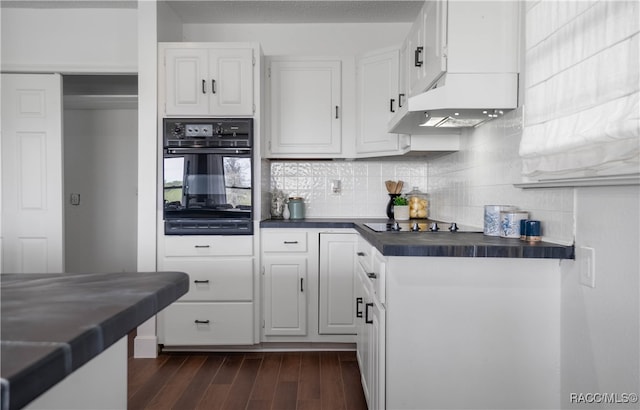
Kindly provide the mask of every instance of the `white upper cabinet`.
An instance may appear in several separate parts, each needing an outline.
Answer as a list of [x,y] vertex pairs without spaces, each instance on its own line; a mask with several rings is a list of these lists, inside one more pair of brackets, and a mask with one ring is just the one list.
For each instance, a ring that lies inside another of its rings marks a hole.
[[399,52],[396,48],[392,50],[383,50],[367,54],[357,60],[357,125],[356,148],[357,154],[367,154],[367,156],[390,155],[406,152],[408,145],[403,142],[407,138],[402,138],[397,134],[391,134],[386,131],[388,123],[398,109],[400,96],[398,90]]
[[201,116],[209,115],[222,116],[237,116],[253,115],[254,111],[253,69],[254,63],[254,47],[231,47],[203,44],[193,47],[188,44],[180,45],[171,45],[161,45],[161,60],[164,64],[164,94],[166,115]]
[[408,56],[407,73],[409,85],[409,95],[414,95],[425,90],[435,83],[438,79],[447,69],[446,51],[447,41],[447,1],[427,1],[418,15],[407,37],[407,52]]
[[267,70],[269,93],[267,108],[268,118],[267,150],[270,157],[339,157],[342,152],[341,128],[342,120],[341,91],[341,60],[282,58],[271,58],[267,65]]

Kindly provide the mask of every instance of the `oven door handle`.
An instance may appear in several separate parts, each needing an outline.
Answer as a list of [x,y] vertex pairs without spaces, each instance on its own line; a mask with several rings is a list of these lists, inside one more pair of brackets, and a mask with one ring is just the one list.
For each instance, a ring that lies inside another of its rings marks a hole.
[[240,154],[251,155],[251,148],[166,148],[165,150],[167,154],[190,154],[188,153],[197,154],[227,154],[225,155],[234,154]]

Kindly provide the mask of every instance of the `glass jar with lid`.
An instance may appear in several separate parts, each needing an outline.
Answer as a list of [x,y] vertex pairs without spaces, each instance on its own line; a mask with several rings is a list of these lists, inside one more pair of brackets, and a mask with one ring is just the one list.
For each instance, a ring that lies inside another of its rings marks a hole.
[[410,218],[415,219],[426,219],[428,216],[428,194],[421,192],[417,186],[414,186],[412,190],[406,195],[409,200],[409,208]]

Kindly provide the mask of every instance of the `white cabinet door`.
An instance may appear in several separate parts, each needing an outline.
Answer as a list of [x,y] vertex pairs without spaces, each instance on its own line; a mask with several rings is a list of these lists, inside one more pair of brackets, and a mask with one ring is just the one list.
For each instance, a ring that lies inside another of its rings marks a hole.
[[33,74],[2,74],[2,113],[2,179],[1,183],[2,199],[1,231],[2,243],[2,272],[20,273],[64,272],[63,221],[62,114],[62,83],[60,74],[47,75]]
[[388,122],[398,110],[398,95],[399,54],[398,50],[388,50],[370,54],[359,59],[357,69],[357,102],[358,112],[356,146],[357,154],[376,154],[381,155],[399,153],[399,139],[397,134],[386,133]]
[[209,111],[209,99],[210,89],[208,59],[208,50],[192,48],[176,49],[165,49],[165,112],[169,115],[207,115]]
[[444,52],[446,47],[447,33],[447,6],[446,1],[433,1],[425,3],[421,13],[422,38],[421,40],[423,49],[420,56],[422,64],[420,72],[421,83],[424,88],[429,89],[438,80],[447,69],[447,60]]
[[365,325],[371,326],[368,330],[368,336],[369,340],[368,344],[369,362],[368,366],[369,378],[369,407],[373,409],[382,409],[386,408],[385,403],[385,312],[383,307],[376,298],[372,298],[369,302],[365,304]]
[[253,48],[184,48],[168,48],[164,49],[165,57],[165,114],[170,115],[186,115],[190,116],[205,115],[227,116],[236,115],[252,115],[254,111],[253,96]]
[[371,352],[370,343],[370,337],[371,329],[370,324],[365,323],[365,313],[367,309],[367,304],[371,299],[371,292],[368,283],[369,280],[362,266],[358,263],[357,267],[358,287],[361,300],[360,317],[358,317],[358,331],[356,340],[357,356],[360,368],[361,380],[363,390],[369,409],[374,409],[371,396],[371,388],[370,356]]
[[320,233],[320,254],[319,273],[320,287],[319,310],[319,334],[356,334],[354,295],[355,291],[355,282],[354,278],[356,262],[357,234],[351,233]]
[[294,257],[290,256],[264,256],[264,305],[265,335],[307,335],[306,320],[307,299],[306,295],[307,279],[307,256]]
[[341,152],[341,62],[330,60],[306,60],[272,59],[268,68],[270,95],[268,104],[270,123],[269,132],[271,157],[283,154],[301,155],[308,158],[318,154],[332,154],[337,157]]
[[209,64],[211,80],[210,88],[210,113],[217,115],[253,115],[253,49],[246,49],[212,49],[209,54]]

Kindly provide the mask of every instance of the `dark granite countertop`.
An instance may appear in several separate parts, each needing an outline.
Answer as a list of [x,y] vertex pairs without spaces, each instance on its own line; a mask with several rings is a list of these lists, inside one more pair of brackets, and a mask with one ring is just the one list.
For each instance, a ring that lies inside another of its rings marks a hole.
[[529,243],[516,239],[487,236],[480,232],[450,232],[446,231],[432,232],[375,232],[363,224],[373,222],[387,222],[387,219],[354,219],[311,218],[302,220],[267,220],[261,221],[260,228],[317,228],[322,229],[353,228],[385,256],[421,256],[472,257],[529,258],[575,259],[574,246],[543,242]]
[[0,410],[21,408],[46,391],[78,368],[98,355],[138,326],[187,292],[189,287],[188,277],[185,273],[173,272],[148,272],[140,273],[50,274],[0,274],[1,306],[2,311],[0,353],[1,359]]

